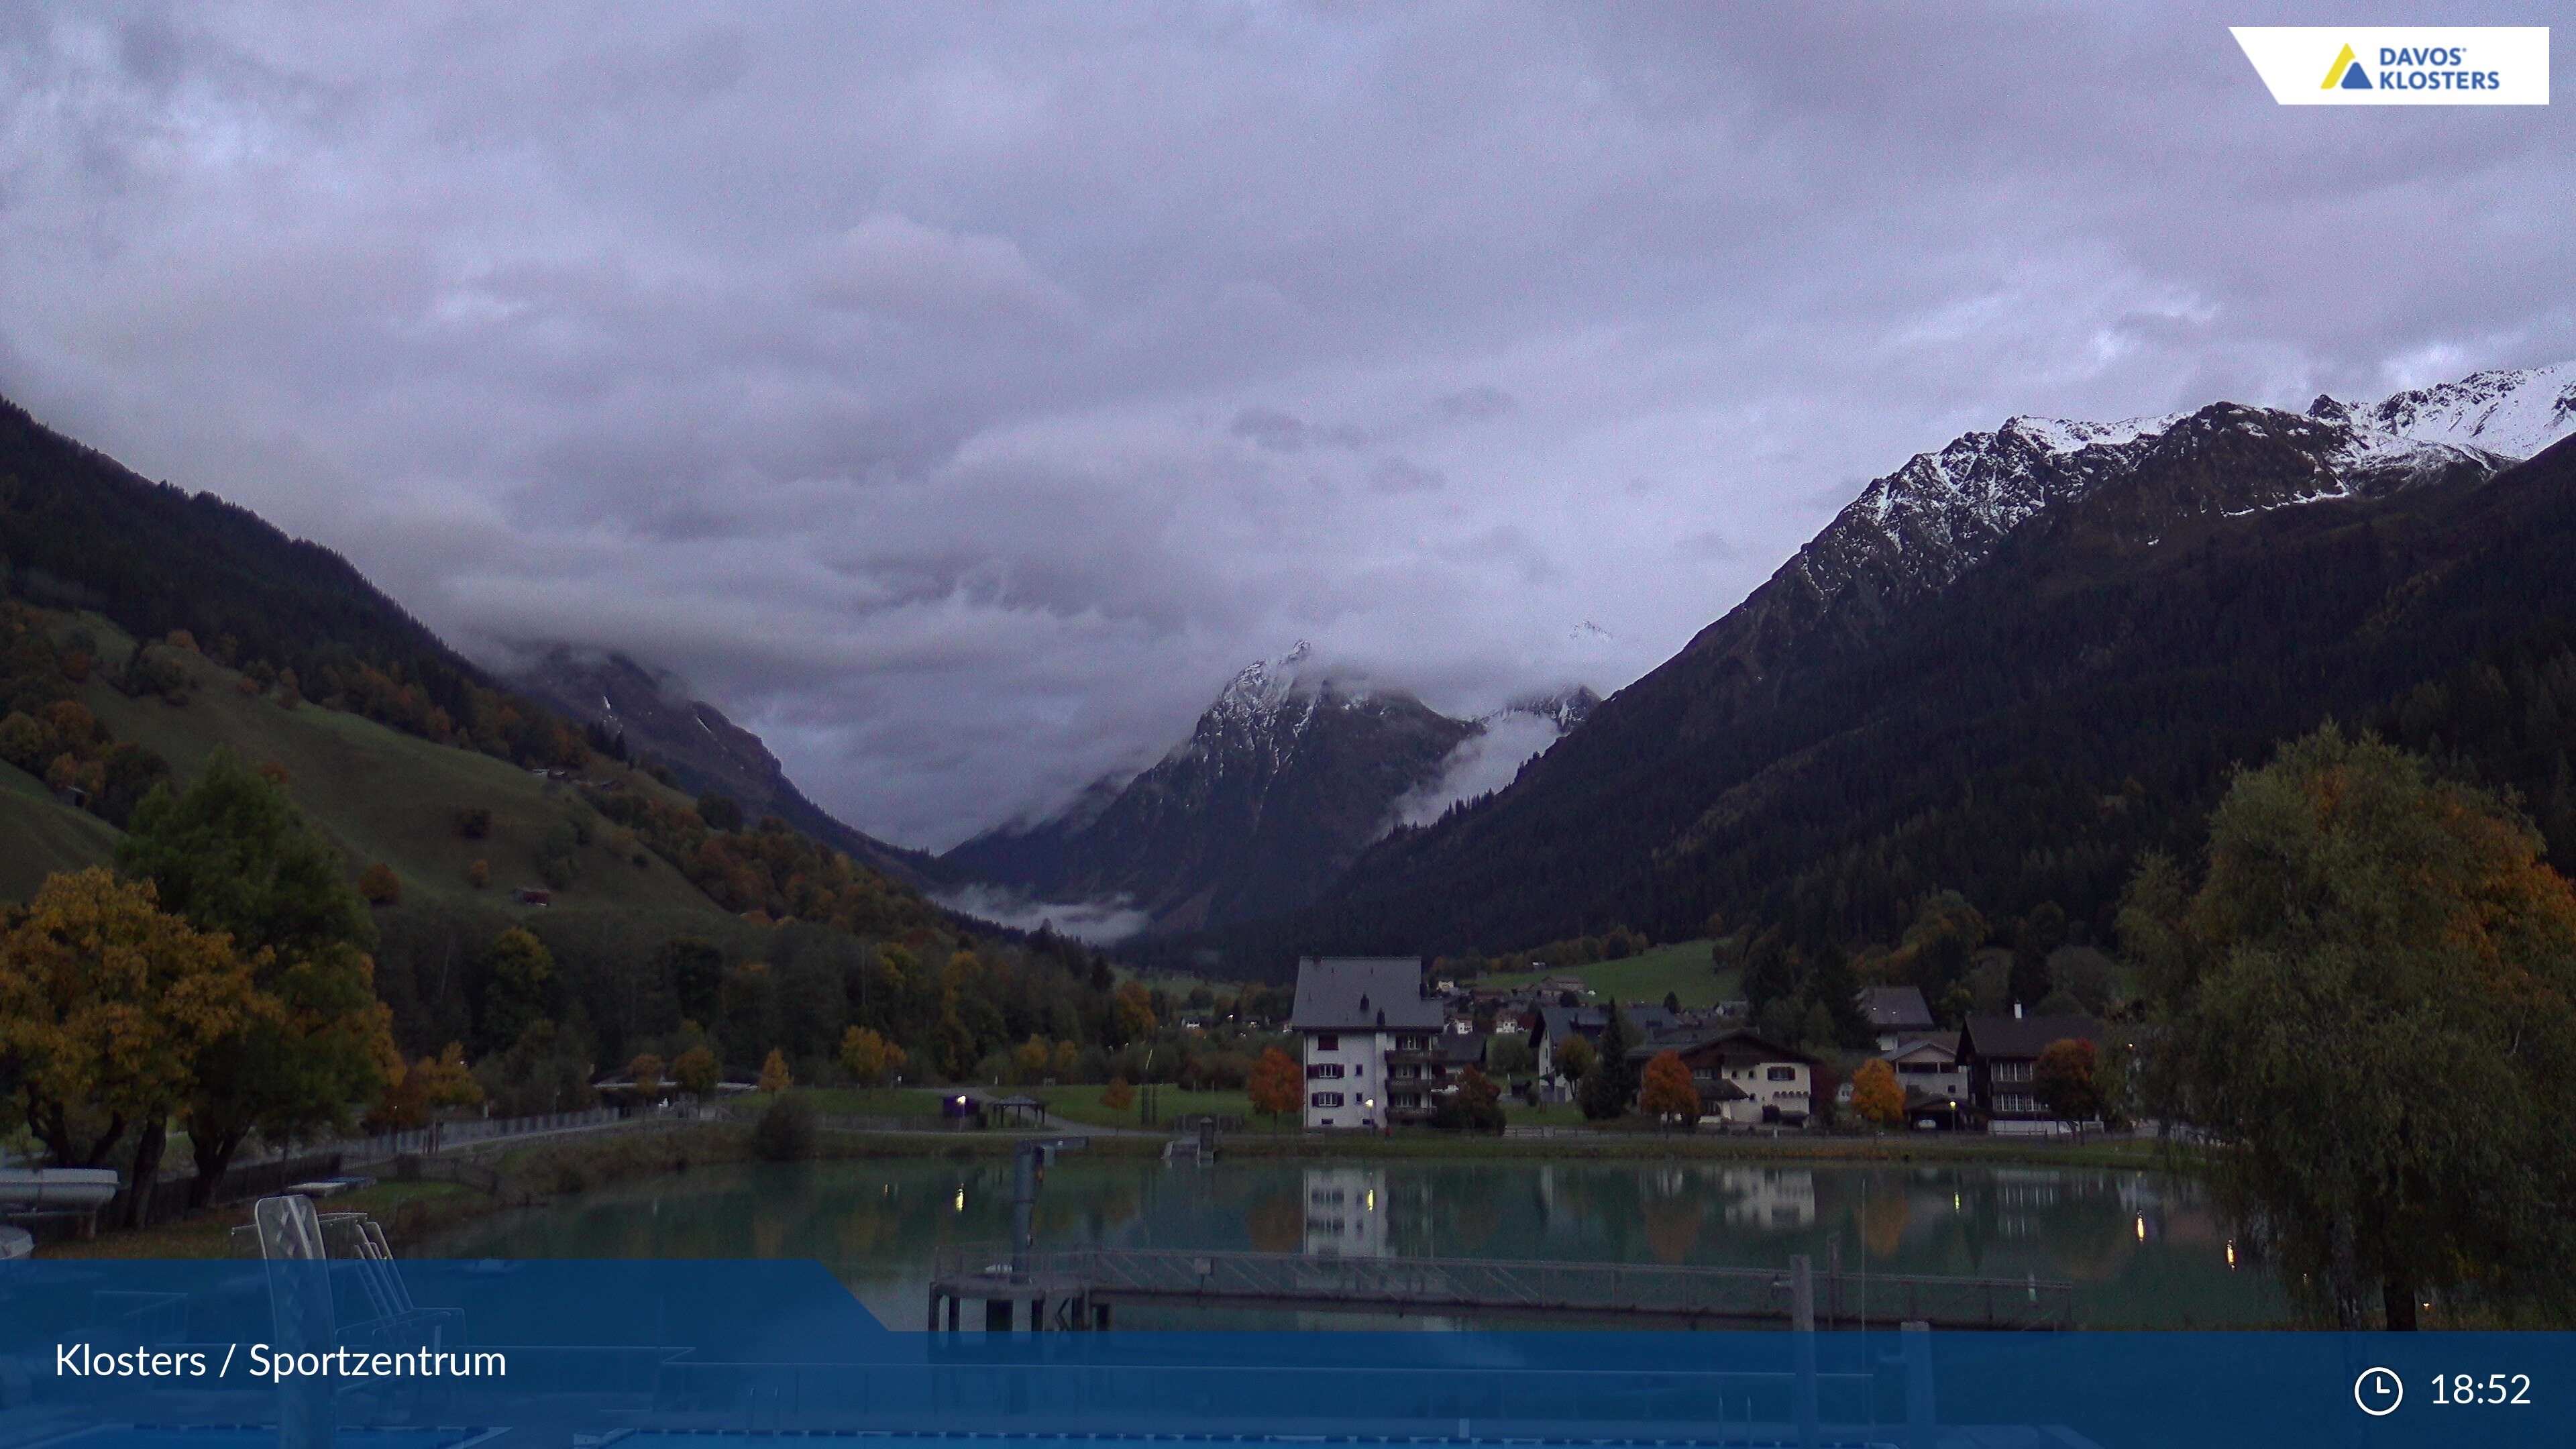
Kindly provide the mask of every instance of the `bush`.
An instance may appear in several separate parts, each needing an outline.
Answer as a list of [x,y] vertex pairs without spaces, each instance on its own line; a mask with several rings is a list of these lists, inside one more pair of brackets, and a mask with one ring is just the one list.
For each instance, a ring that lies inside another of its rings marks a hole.
[[379,862],[370,866],[361,874],[358,884],[359,893],[371,906],[391,906],[399,904],[402,892],[399,878],[388,864]]
[[814,1110],[800,1098],[782,1093],[777,1096],[757,1121],[751,1133],[752,1151],[763,1160],[781,1162],[803,1159],[813,1154],[817,1132]]
[[456,815],[456,830],[461,837],[470,840],[479,840],[488,837],[492,818],[490,809],[483,807],[468,807],[458,811]]

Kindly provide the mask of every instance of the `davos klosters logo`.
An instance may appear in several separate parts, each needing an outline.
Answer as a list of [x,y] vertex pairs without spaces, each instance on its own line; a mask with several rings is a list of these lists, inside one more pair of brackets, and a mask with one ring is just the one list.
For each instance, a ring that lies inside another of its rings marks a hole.
[[2544,27],[2358,27],[2350,28],[2234,27],[2232,33],[2279,104],[2548,104],[2548,29]]

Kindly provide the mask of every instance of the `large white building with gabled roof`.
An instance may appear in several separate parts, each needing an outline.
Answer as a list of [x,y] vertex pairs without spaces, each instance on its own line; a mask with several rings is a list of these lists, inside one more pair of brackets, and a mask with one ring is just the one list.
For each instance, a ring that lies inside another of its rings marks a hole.
[[1302,1038],[1306,1096],[1303,1124],[1310,1130],[1378,1130],[1399,1122],[1427,1120],[1435,1106],[1434,1093],[1445,1013],[1441,1000],[1425,991],[1420,962],[1414,957],[1361,957],[1301,960],[1290,1025]]

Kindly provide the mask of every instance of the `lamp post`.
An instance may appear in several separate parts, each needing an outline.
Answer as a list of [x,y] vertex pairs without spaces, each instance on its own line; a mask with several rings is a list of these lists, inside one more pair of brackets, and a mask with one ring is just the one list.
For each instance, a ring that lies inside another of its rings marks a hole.
[[1033,1210],[1044,1169],[1061,1151],[1087,1149],[1088,1138],[1067,1137],[1063,1138],[1022,1140],[1017,1146],[1015,1156],[1011,1274],[1014,1281],[1026,1282],[1033,1245]]

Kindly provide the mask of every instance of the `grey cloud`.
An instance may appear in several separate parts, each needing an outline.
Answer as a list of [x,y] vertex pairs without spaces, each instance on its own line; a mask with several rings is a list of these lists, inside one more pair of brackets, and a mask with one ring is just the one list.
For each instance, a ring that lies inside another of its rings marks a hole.
[[2126,417],[2226,397],[2293,404],[2576,355],[2576,308],[2554,296],[2576,223],[2576,141],[2566,109],[2285,112],[2266,97],[2214,7],[1278,6],[1257,23],[1206,7],[773,4],[712,27],[699,7],[599,3],[511,12],[419,0],[309,15],[131,1],[0,7],[0,390],[151,475],[216,490],[335,547],[468,647],[541,632],[667,664],[770,740],[814,795],[864,829],[936,846],[1153,758],[1240,665],[1300,639],[1457,713],[1577,679],[1608,691],[1658,662],[1770,572],[1867,478],[2009,413]]
[[1446,417],[1468,421],[1485,421],[1513,411],[1518,405],[1518,400],[1502,390],[1489,384],[1480,385],[1444,395],[1434,401],[1435,410]]
[[1258,405],[1242,408],[1228,427],[1229,434],[1274,452],[1297,453],[1311,445],[1350,448],[1363,444],[1368,436],[1364,430],[1348,424],[1322,425],[1311,423],[1276,407]]
[[1402,457],[1392,456],[1378,460],[1370,469],[1370,487],[1379,493],[1390,494],[1421,492],[1440,489],[1446,485],[1446,477],[1440,470],[1422,465]]

